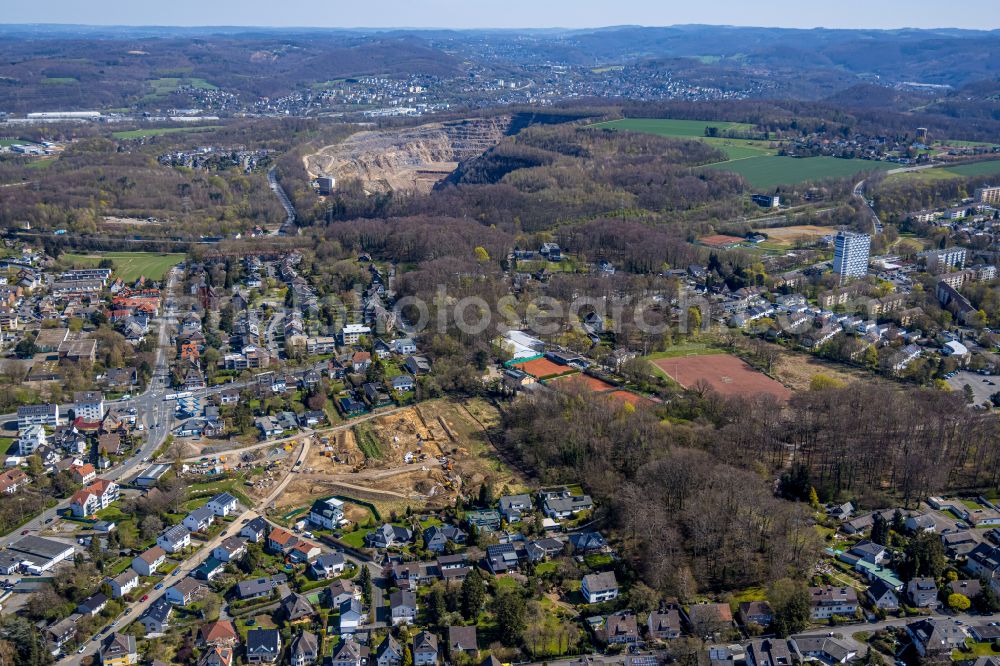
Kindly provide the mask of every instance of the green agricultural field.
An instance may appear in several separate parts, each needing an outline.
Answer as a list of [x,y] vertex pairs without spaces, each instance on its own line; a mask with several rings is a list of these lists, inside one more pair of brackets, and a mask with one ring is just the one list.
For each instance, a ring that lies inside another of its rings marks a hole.
[[668,137],[704,138],[706,127],[717,127],[719,131],[736,130],[752,130],[753,126],[749,124],[736,122],[665,119],[628,118],[619,120],[594,124],[589,127],[639,132]]
[[25,168],[34,169],[46,169],[52,166],[58,161],[58,157],[52,156],[50,157],[37,158],[27,164]]
[[70,85],[79,83],[78,79],[71,77],[46,77],[40,81],[45,85]]
[[952,140],[947,141],[935,142],[936,145],[940,145],[960,147],[975,147],[979,146],[992,147],[998,145],[994,142],[982,141]]
[[897,166],[886,162],[859,160],[851,160],[828,157],[796,158],[777,156],[761,156],[710,165],[705,167],[735,172],[743,176],[756,188],[766,189],[785,184],[792,184],[829,178],[843,178],[856,175],[862,172],[876,170],[888,170]]
[[986,176],[1000,174],[1000,160],[991,160],[944,168],[944,171],[964,177]]
[[753,157],[768,156],[775,155],[776,151],[768,146],[767,142],[721,138],[706,138],[700,139],[727,154],[729,161],[746,159]]
[[928,182],[953,179],[995,175],[1000,174],[1000,160],[987,160],[978,162],[946,167],[941,167],[891,174],[886,180],[887,184],[905,181],[911,182],[915,181],[922,182]]
[[155,128],[113,132],[112,136],[117,139],[131,139],[179,133],[192,133],[209,131],[222,128],[218,125],[212,125],[208,126],[180,127]]
[[166,254],[142,252],[108,252],[98,255],[64,254],[60,257],[67,262],[82,267],[96,267],[104,259],[112,259],[115,273],[129,283],[144,275],[148,279],[160,281],[171,267],[183,261],[186,256],[182,253],[172,253]]
[[886,178],[884,182],[887,185],[905,181],[910,182],[919,182],[928,183],[934,181],[955,179],[961,176],[943,168],[933,168],[917,171],[913,171],[890,174]]
[[217,90],[216,86],[201,78],[160,77],[162,78],[149,80],[148,83],[152,87],[154,96],[163,96],[172,93],[180,87],[185,85],[204,90]]

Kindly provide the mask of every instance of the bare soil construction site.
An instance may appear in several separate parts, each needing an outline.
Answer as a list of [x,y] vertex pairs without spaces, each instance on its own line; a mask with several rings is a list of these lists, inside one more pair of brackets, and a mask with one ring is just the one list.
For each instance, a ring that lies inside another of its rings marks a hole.
[[[473,492],[489,477],[498,489],[504,486],[519,487],[523,480],[502,463],[488,439],[486,430],[496,424],[499,416],[495,408],[485,401],[456,402],[436,400],[328,434],[315,434],[307,459],[279,501],[278,512],[308,506],[314,499],[335,494],[371,502],[384,511],[451,505],[460,492]],[[358,519],[348,512],[347,519]]]
[[438,182],[455,170],[460,161],[481,154],[498,143],[511,126],[510,116],[491,117],[427,124],[409,128],[358,132],[340,143],[323,147],[317,152],[303,158],[304,166],[312,178],[323,175],[341,179],[359,179],[367,193],[384,193],[390,191],[414,191],[426,193]]

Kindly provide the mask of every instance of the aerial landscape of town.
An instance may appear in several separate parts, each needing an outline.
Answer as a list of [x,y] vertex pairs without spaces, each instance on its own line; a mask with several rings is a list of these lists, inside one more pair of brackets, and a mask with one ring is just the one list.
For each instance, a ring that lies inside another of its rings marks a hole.
[[0,36],[0,666],[283,666],[1000,666],[1000,16],[987,0],[895,2],[868,15],[859,1],[793,18],[790,4],[712,0],[675,15],[645,0],[610,5],[580,0],[577,19],[556,20],[574,4],[560,0],[520,18],[529,5],[381,0],[346,11],[290,0],[277,17],[259,0],[148,7],[143,3],[14,2]]

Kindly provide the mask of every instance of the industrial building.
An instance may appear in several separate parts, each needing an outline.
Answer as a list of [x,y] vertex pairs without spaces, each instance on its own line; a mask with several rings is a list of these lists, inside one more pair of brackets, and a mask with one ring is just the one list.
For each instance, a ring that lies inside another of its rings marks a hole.
[[145,488],[154,486],[160,478],[170,469],[170,465],[166,464],[153,464],[137,476],[134,482],[138,487]]
[[12,544],[0,554],[4,555],[8,559],[18,558],[20,565],[30,573],[41,573],[49,570],[60,562],[73,556],[74,546],[63,542],[31,535],[27,535]]

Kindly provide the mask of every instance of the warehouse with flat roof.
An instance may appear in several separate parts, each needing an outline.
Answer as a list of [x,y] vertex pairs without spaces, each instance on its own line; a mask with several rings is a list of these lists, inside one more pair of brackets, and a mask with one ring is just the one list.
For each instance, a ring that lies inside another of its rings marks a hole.
[[34,573],[40,573],[49,570],[60,562],[72,556],[75,550],[74,546],[63,542],[31,535],[26,535],[9,546],[2,554],[9,558],[17,558],[28,571]]
[[147,488],[155,485],[158,481],[172,466],[168,464],[158,463],[150,466],[135,478],[134,483],[141,488]]

